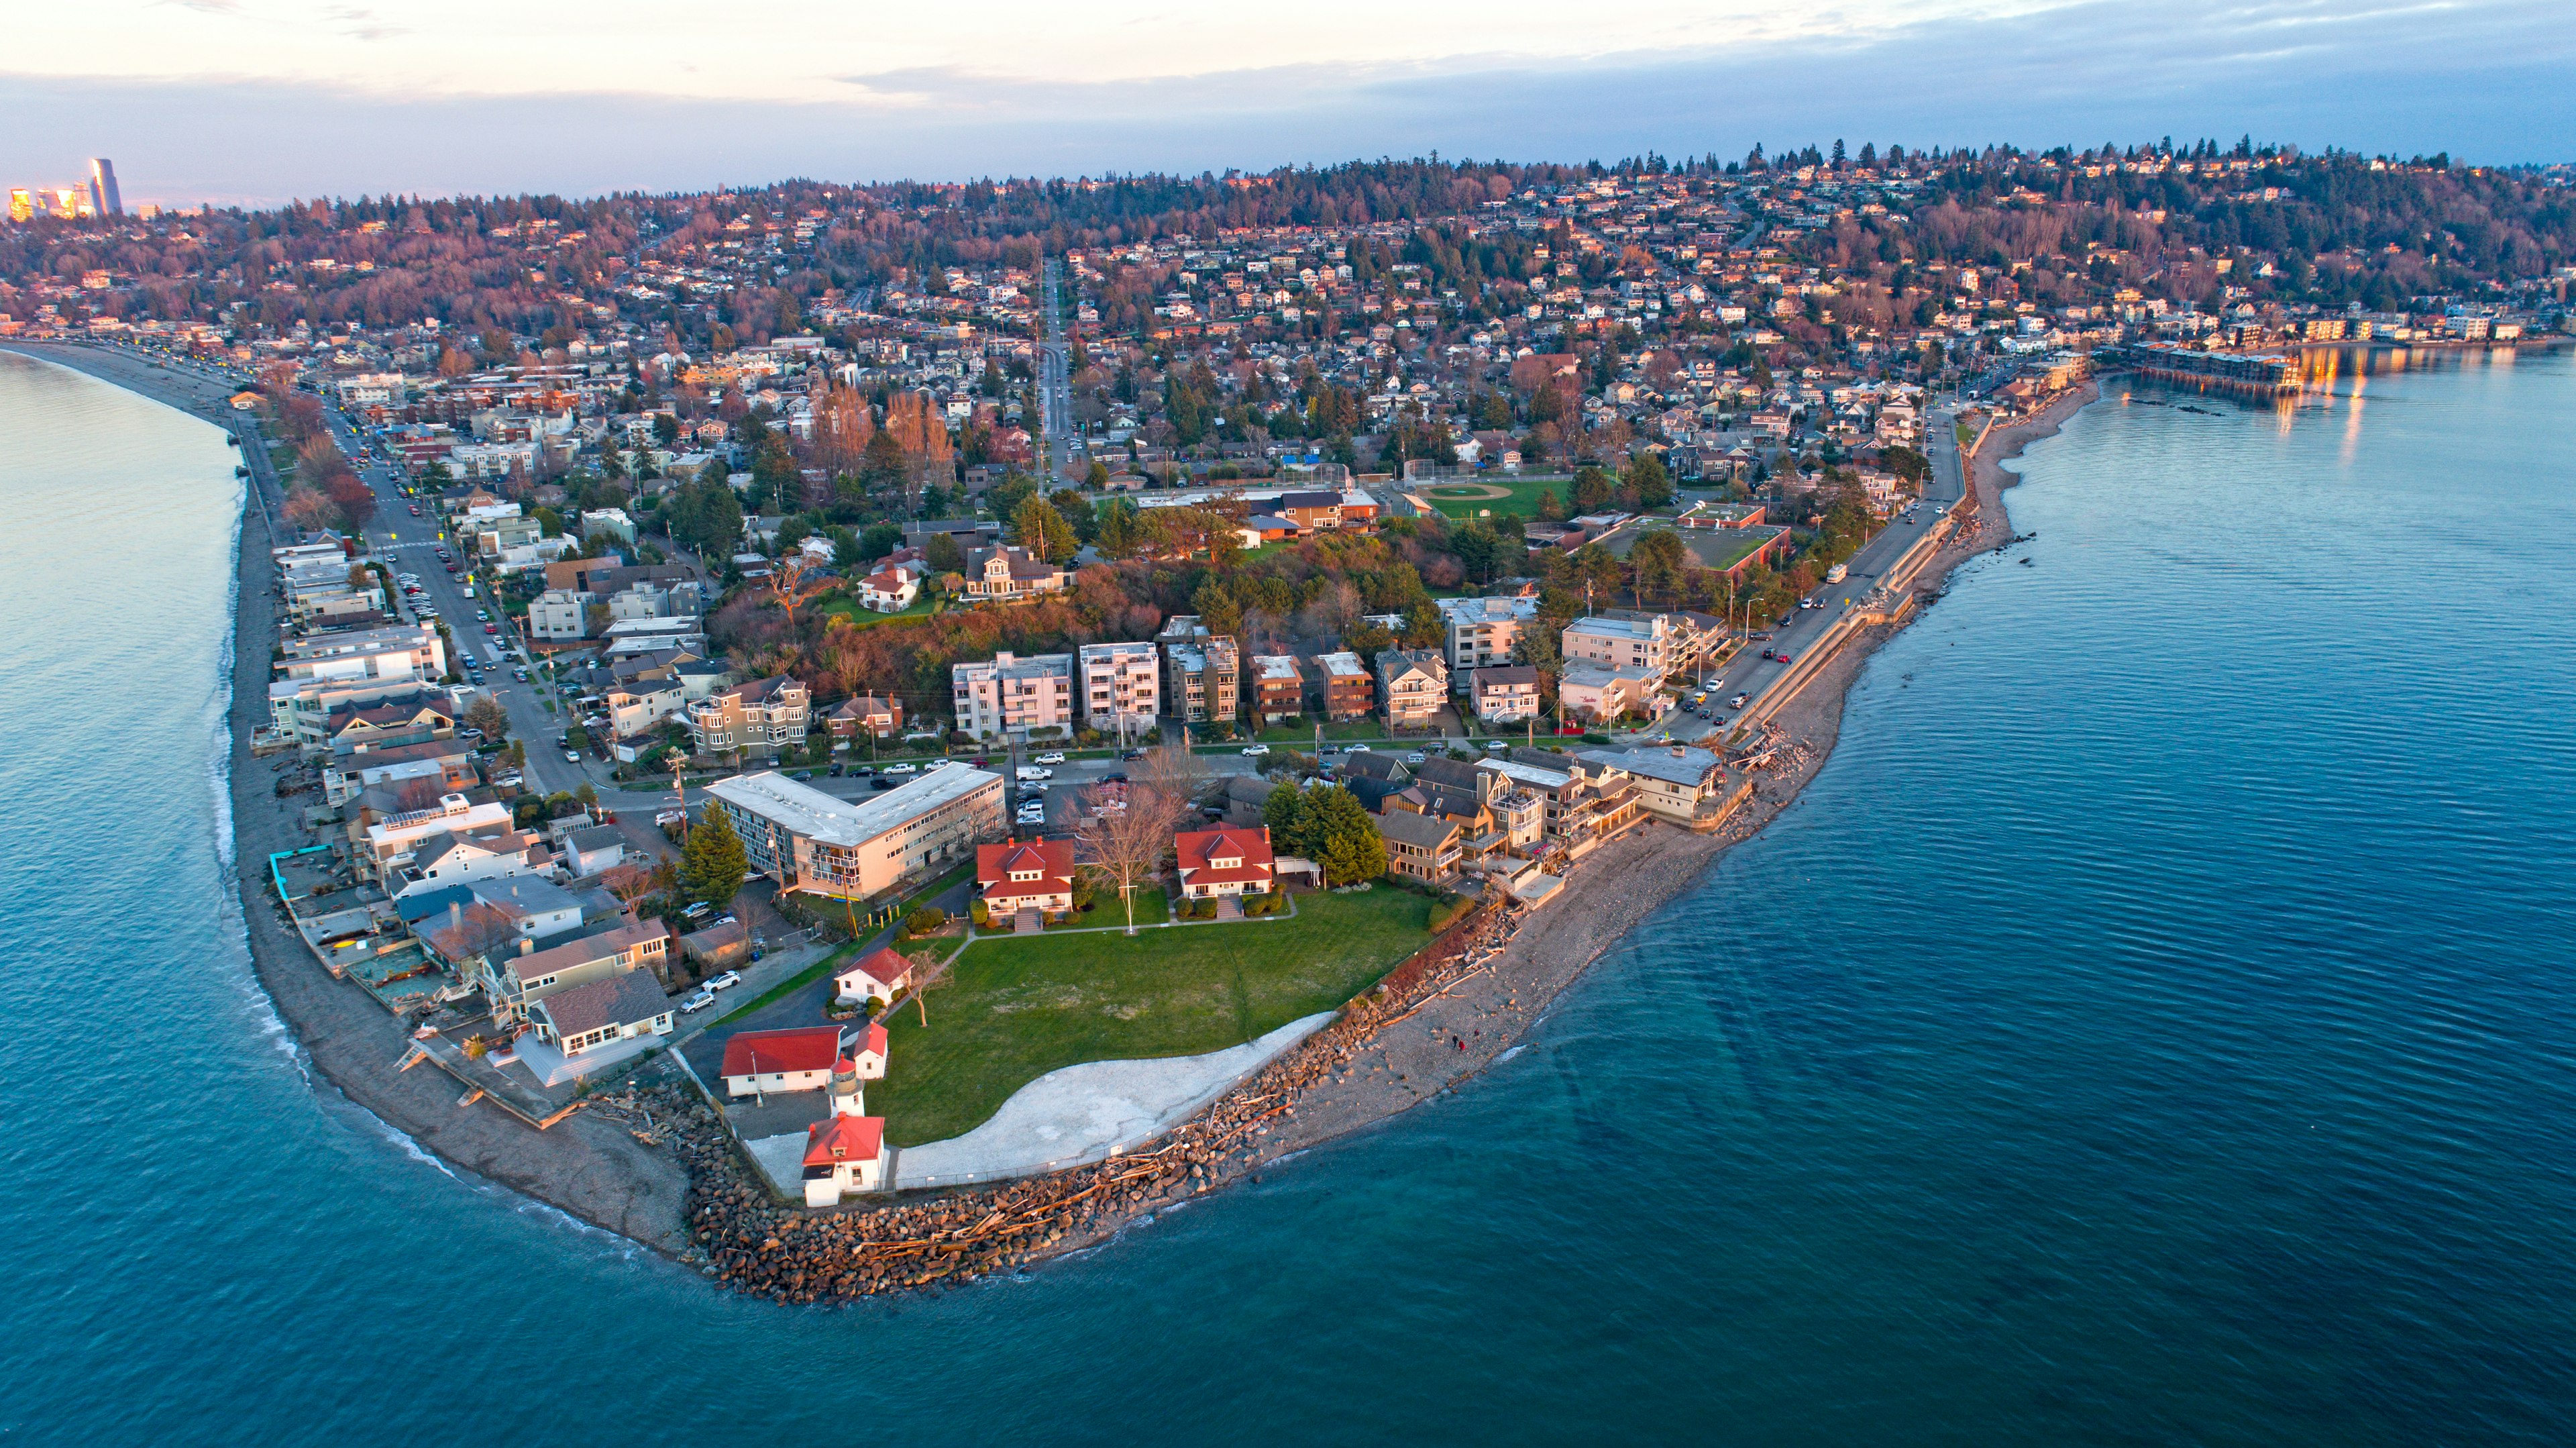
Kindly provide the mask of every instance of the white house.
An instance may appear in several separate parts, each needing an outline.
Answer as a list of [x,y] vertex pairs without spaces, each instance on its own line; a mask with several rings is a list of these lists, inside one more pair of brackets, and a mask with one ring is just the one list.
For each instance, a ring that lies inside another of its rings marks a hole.
[[881,947],[870,955],[842,968],[834,977],[836,999],[843,1004],[857,1003],[872,997],[892,1001],[901,990],[908,985],[913,966],[911,961],[889,948]]
[[721,1071],[729,1097],[825,1089],[841,1053],[842,1032],[833,1026],[737,1033],[727,1041]]
[[920,593],[921,573],[910,565],[897,565],[873,572],[859,582],[858,599],[861,606],[880,613],[896,613],[911,605]]

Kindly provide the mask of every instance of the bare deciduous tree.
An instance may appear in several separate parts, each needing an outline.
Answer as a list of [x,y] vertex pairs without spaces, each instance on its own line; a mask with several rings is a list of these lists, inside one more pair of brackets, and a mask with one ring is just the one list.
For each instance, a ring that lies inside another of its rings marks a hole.
[[655,888],[653,873],[633,863],[622,863],[602,873],[601,882],[620,903],[631,919],[638,902],[653,892]]
[[1125,786],[1101,782],[1082,790],[1082,827],[1074,831],[1074,856],[1118,887],[1118,900],[1126,909],[1129,936],[1136,932],[1136,892],[1162,868],[1162,853],[1172,846],[1172,835],[1190,811],[1190,798],[1138,780]]

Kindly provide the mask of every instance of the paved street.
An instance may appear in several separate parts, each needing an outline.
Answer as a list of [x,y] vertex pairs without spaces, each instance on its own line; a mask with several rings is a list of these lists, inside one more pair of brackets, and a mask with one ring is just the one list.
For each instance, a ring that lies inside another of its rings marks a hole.
[[[1820,585],[1807,599],[1816,606],[1796,610],[1785,624],[1776,619],[1754,621],[1754,631],[1771,633],[1771,639],[1750,644],[1713,676],[1708,690],[1714,715],[1732,720],[1738,711],[1719,707],[1741,692],[1757,699],[1792,666],[1759,657],[1764,648],[1789,654],[1793,662],[1860,604],[1874,588],[1879,578],[1966,494],[1951,411],[1928,411],[1925,421],[1926,454],[1932,465],[1920,505],[1900,515],[1848,562],[1848,576],[1839,584]],[[1724,733],[1715,723],[1676,713],[1669,722],[1670,738],[1697,742]],[[1668,728],[1659,725],[1644,736],[1663,737]]]

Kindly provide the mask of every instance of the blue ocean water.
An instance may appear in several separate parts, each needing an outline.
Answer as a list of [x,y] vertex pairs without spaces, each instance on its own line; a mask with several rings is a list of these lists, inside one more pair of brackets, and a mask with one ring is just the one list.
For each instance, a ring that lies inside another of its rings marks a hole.
[[2033,562],[1989,558],[1866,668],[1832,763],[1792,810],[1599,964],[1514,1057],[1468,1089],[1032,1276],[906,1303],[798,1310],[721,1295],[689,1272],[433,1162],[307,1076],[249,973],[222,852],[220,713],[236,486],[215,430],[99,383],[1,356],[0,832],[0,1435],[28,1442],[370,1444],[462,1435],[551,1443],[1671,1441],[1779,1444],[2563,1443],[2576,1438],[2576,747],[2575,465],[2553,439],[2576,397],[2568,359],[2523,355],[2374,375],[2289,413],[2158,394],[2104,402],[2034,450],[2009,504]]

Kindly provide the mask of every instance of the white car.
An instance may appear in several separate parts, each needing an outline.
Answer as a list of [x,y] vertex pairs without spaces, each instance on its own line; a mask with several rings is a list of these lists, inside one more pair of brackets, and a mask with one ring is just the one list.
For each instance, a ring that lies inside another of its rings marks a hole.
[[1265,744],[1254,744],[1243,748],[1240,752],[1243,756],[1250,757],[1266,756],[1270,751],[1270,747]]
[[1034,763],[1041,765],[1058,765],[1066,762],[1065,755],[1060,752],[1050,752],[1034,756]]
[[678,1007],[682,1013],[692,1013],[711,1007],[716,1002],[716,997],[706,989],[701,988],[681,1000]]
[[572,750],[565,750],[565,756],[568,762],[578,765],[582,762],[582,754]]
[[1032,766],[1020,766],[1015,769],[1015,778],[1022,782],[1051,779],[1052,771],[1044,768]]
[[910,762],[899,762],[883,766],[877,772],[884,775],[908,775],[918,772],[918,767]]
[[741,983],[741,977],[737,971],[728,970],[706,980],[703,985],[707,991],[719,991],[730,988]]

